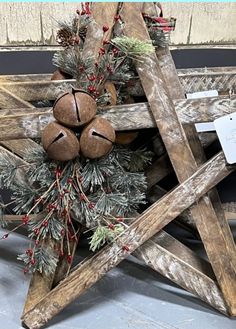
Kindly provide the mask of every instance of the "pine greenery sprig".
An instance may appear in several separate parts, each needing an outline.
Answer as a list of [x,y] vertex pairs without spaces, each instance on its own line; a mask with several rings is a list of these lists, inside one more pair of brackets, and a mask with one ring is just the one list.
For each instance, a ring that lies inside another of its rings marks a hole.
[[55,273],[56,265],[57,267],[58,258],[55,252],[56,251],[51,248],[42,246],[38,246],[35,250],[30,249],[26,250],[25,254],[18,255],[17,259],[21,261],[25,264],[25,273],[29,271],[32,272],[39,271],[40,273],[44,273],[48,276]]
[[128,57],[132,59],[139,59],[146,55],[147,55],[154,52],[155,48],[153,47],[152,42],[148,40],[144,42],[136,38],[123,36],[121,37],[117,37],[113,39],[112,39],[111,43],[113,44]]
[[94,251],[98,249],[106,243],[109,242],[113,241],[114,239],[124,231],[124,227],[120,224],[116,224],[111,230],[109,227],[102,226],[98,226],[95,231],[93,235],[90,239],[90,248],[93,252]]
[[[45,252],[40,253],[40,247],[45,239],[49,238],[61,244],[61,240],[76,239],[76,221],[93,230],[89,241],[91,250],[95,250],[114,238],[125,228],[126,224],[119,221],[127,221],[140,204],[145,203],[146,181],[143,172],[130,172],[133,157],[139,158],[138,168],[144,170],[146,165],[150,162],[150,152],[145,150],[139,151],[133,151],[125,147],[114,147],[111,153],[104,157],[96,160],[77,158],[73,161],[59,164],[47,158],[46,154],[40,147],[38,150],[26,152],[25,157],[32,165],[25,168],[27,176],[34,184],[28,185],[20,181],[12,181],[9,185],[13,192],[13,200],[15,204],[15,211],[22,216],[22,225],[28,224],[28,233],[31,243],[36,246],[32,249],[33,254],[37,255],[37,262],[30,260],[29,255],[19,256],[26,264],[26,271],[44,270],[50,260],[45,261]],[[0,162],[2,169],[1,175],[6,178],[14,166],[5,166]],[[52,257],[52,269],[56,260]]]

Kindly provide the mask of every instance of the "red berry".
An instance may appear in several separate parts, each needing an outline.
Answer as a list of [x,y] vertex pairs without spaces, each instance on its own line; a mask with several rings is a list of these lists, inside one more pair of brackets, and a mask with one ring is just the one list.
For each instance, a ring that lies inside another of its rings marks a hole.
[[121,18],[120,15],[115,15],[114,18],[115,21],[121,20],[119,19]]
[[103,42],[103,46],[104,45],[110,44],[110,41],[108,40],[104,40]]
[[96,92],[96,88],[94,86],[90,85],[88,88],[88,91],[92,93]]
[[111,223],[107,226],[112,230],[116,229],[115,228],[115,226]]
[[42,225],[42,226],[47,227],[48,225],[48,220],[45,220]]
[[39,245],[39,240],[35,240],[35,244],[36,246]]
[[104,79],[104,75],[102,75],[97,78],[100,82],[101,81]]
[[114,56],[118,55],[119,52],[117,48],[113,48],[112,51]]
[[31,265],[35,265],[36,263],[36,261],[33,257],[30,261]]
[[83,9],[80,14],[81,15],[85,15],[86,13],[85,9],[84,11]]
[[67,257],[67,261],[70,265],[72,262],[72,257],[73,256],[69,255]]
[[129,252],[128,251],[130,250],[128,246],[127,245],[123,245],[125,246],[122,246],[122,250],[125,251]]
[[91,202],[90,202],[88,206],[91,210],[92,209],[95,207],[95,204]]
[[23,217],[22,215],[22,223],[25,225],[27,225],[29,221],[29,216],[28,215],[24,215]]
[[74,38],[74,42],[75,44],[79,44],[80,42],[80,38],[78,36]]
[[103,31],[104,33],[108,31],[109,30],[109,26],[105,25],[103,27]]
[[73,183],[73,179],[69,177],[67,180],[68,185],[69,184],[72,184]]
[[58,179],[61,175],[62,173],[62,172],[60,168],[58,168],[55,170],[55,174]]
[[90,7],[90,3],[89,2],[85,2],[85,10],[87,15],[91,15]]
[[10,234],[7,234],[3,235],[2,239],[7,239],[9,235]]
[[82,74],[85,70],[84,66],[80,66],[79,69],[79,70]]
[[23,273],[26,274],[29,272],[28,268],[24,268]]
[[96,76],[95,75],[91,75],[88,79],[90,80],[88,81],[95,81],[96,80]]
[[104,48],[100,48],[99,53],[100,55],[104,55],[106,51]]
[[107,67],[107,71],[110,73],[114,72],[113,71],[112,67],[109,65]]
[[33,250],[32,249],[28,249],[27,251],[26,249],[26,254],[30,256],[34,255],[33,254]]
[[40,230],[41,229],[38,228],[34,229],[35,236],[36,235],[38,235],[40,231]]
[[67,209],[65,207],[61,213],[62,216],[66,216],[67,214]]
[[84,194],[80,194],[80,199],[79,197],[80,201],[84,201],[85,199],[85,195]]

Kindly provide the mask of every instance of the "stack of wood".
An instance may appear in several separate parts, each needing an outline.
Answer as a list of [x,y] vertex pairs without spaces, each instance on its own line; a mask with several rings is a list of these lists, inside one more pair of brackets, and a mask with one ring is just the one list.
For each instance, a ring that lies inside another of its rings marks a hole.
[[[172,171],[176,174],[179,184],[168,193],[159,187],[161,199],[157,200],[147,209],[113,242],[75,268],[66,276],[70,266],[64,262],[59,262],[55,273],[49,277],[36,272],[32,278],[22,318],[23,323],[30,328],[40,328],[96,282],[108,271],[117,265],[131,253],[143,261],[150,267],[226,315],[236,316],[236,259],[235,246],[231,232],[215,186],[236,168],[227,165],[223,152],[214,155],[210,160],[206,161],[203,148],[217,138],[214,134],[200,140],[194,125],[199,122],[208,122],[236,110],[236,97],[222,96],[211,98],[188,100],[184,97],[186,93],[215,88],[223,94],[236,84],[236,68],[176,70],[168,47],[158,49],[156,53],[145,57],[144,61],[135,63],[139,78],[129,90],[130,95],[145,95],[148,102],[107,107],[100,115],[109,120],[117,131],[137,130],[158,127],[159,135],[155,141],[158,157],[147,171],[147,177],[149,189],[154,186],[158,189],[158,183]],[[1,152],[18,163],[22,163],[22,177],[24,177],[24,166],[30,166],[21,158],[27,148],[38,148],[41,146],[29,138],[38,138],[46,125],[53,120],[52,108],[35,108],[31,103],[35,101],[55,99],[68,84],[73,85],[74,80],[51,81],[48,75],[29,75],[25,76],[0,76],[0,144]],[[110,29],[110,38],[112,30],[114,17],[118,10],[118,3],[99,3],[93,5],[93,15],[94,21],[89,27],[86,38],[84,50],[85,57],[98,50],[102,41],[102,33],[93,33],[101,30],[105,23]],[[124,34],[144,41],[150,38],[141,12],[155,14],[156,8],[153,3],[123,3],[120,13],[125,24]],[[178,217],[197,231],[203,242],[209,261],[202,260],[191,250],[163,230],[166,225]],[[9,216],[10,220],[19,220],[17,216]],[[73,251],[77,247],[74,242]]]

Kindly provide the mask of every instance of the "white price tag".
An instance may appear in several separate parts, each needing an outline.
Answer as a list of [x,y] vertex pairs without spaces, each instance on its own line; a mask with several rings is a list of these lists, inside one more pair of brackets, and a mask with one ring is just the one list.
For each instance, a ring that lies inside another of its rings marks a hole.
[[192,93],[187,93],[186,95],[187,99],[195,99],[200,98],[217,97],[218,95],[218,91],[216,90],[206,90],[208,91],[204,91]]
[[230,164],[236,163],[236,112],[233,113],[219,118],[214,121],[215,128],[224,153],[227,161]]

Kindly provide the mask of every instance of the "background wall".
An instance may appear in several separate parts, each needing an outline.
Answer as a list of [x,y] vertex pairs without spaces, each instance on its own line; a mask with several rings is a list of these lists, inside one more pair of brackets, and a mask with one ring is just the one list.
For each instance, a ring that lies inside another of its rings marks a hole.
[[[52,3],[0,3],[0,46],[15,45],[54,45],[57,26],[57,21],[70,19],[74,15],[75,11],[80,5],[76,2]],[[164,17],[173,16],[177,18],[177,23],[176,30],[172,35],[172,44],[205,44],[209,43],[213,44],[231,44],[236,43],[236,3],[193,3],[163,3],[164,13]]]

